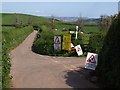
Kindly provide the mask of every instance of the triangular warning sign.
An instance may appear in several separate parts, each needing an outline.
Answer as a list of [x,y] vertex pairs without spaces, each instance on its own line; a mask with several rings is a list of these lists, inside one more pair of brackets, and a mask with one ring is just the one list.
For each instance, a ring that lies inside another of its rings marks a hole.
[[87,62],[90,62],[96,64],[96,61],[94,55],[92,55],[88,58]]
[[60,44],[60,41],[58,37],[56,37],[55,40],[54,44],[55,43],[56,44]]

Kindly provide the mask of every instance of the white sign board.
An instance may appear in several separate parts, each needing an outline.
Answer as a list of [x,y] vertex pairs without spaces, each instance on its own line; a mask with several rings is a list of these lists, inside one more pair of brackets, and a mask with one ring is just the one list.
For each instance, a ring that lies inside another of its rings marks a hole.
[[83,53],[82,49],[80,45],[76,45],[78,46],[75,46],[76,51],[78,55],[79,56],[83,54]]
[[54,50],[61,50],[61,36],[54,36]]
[[74,34],[76,32],[74,31],[70,31],[71,34]]
[[93,70],[95,70],[95,69],[97,65],[98,59],[98,54],[88,52],[85,64],[85,68]]

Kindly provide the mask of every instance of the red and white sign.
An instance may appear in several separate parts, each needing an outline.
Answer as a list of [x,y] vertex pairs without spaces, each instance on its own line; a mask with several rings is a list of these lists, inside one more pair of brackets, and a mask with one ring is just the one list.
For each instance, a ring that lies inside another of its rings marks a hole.
[[61,50],[61,36],[54,36],[54,50]]
[[88,52],[85,64],[85,68],[93,70],[95,70],[95,69],[97,65],[98,58],[98,54]]
[[80,45],[76,45],[78,46],[75,46],[76,51],[78,55],[79,56],[83,54],[83,53],[82,49]]

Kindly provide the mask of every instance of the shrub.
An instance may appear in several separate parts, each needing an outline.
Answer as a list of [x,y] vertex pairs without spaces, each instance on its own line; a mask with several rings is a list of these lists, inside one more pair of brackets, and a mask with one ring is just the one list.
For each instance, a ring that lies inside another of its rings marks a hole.
[[120,54],[120,30],[119,32],[120,28],[120,12],[117,17],[116,17],[112,23],[105,39],[104,42],[103,46],[99,54],[98,61],[98,65],[96,69],[96,72],[99,77],[99,78],[102,83],[103,87],[112,88],[119,88],[120,90],[120,69],[119,71],[120,67],[120,62],[119,58]]
[[95,53],[99,53],[99,52],[101,49],[103,45],[103,43],[106,33],[104,32],[98,32],[100,33],[95,33],[91,34],[89,38],[89,42],[88,46],[89,52]]
[[49,27],[43,26],[41,28],[42,31],[40,32],[38,32],[36,40],[35,39],[34,43],[32,47],[34,52],[46,55],[53,54],[51,53],[55,50],[52,49],[54,49],[53,44],[54,46],[54,40],[53,42],[54,38],[54,34],[53,31],[48,28]]

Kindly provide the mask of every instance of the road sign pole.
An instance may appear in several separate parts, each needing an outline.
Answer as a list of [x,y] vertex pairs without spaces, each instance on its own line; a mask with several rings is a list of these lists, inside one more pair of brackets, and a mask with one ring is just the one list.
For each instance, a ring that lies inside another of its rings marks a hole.
[[76,34],[75,41],[78,37],[78,26],[76,26]]

